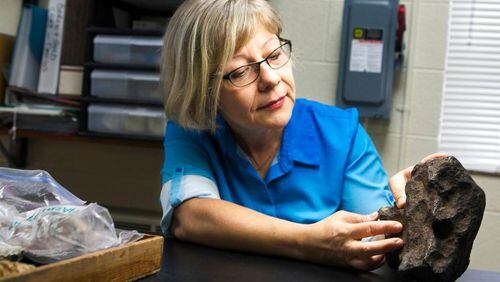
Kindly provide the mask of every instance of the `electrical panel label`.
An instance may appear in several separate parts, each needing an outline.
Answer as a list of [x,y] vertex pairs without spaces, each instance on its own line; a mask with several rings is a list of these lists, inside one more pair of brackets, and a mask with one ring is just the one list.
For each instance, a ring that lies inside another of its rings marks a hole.
[[379,29],[367,29],[358,27],[353,29],[353,38],[351,44],[350,65],[349,70],[352,72],[358,72],[381,73],[382,69],[383,47],[383,42],[382,38],[383,30]]

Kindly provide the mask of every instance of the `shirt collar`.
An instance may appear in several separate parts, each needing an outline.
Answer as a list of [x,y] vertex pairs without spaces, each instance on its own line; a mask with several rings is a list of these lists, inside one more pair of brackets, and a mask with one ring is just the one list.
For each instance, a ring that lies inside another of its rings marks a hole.
[[[305,114],[304,109],[300,109],[295,105],[291,118],[284,130],[282,142],[279,155],[279,163],[283,171],[287,172],[292,168],[294,162],[312,166],[319,166],[319,138],[315,130],[315,125],[310,123],[304,124],[308,120],[301,117]],[[237,146],[236,141],[226,121],[219,115],[216,120],[217,126],[215,137],[220,146],[222,152],[236,160],[237,158]]]
[[289,151],[289,155],[290,159],[296,162],[312,166],[319,166],[320,159],[319,158],[319,137],[315,130],[316,127],[314,123],[310,122],[307,116],[305,116],[308,109],[304,109],[299,105],[296,104],[293,111],[291,118],[285,129],[282,145],[285,149]]

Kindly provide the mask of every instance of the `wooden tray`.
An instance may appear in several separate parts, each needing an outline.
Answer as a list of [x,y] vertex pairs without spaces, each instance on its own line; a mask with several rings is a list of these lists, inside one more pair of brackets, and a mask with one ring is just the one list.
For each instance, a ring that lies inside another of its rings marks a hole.
[[11,276],[0,278],[0,281],[89,281],[131,281],[154,273],[160,270],[163,247],[163,236],[158,236],[147,235],[141,240],[120,246],[91,253],[70,259],[37,267],[36,269]]

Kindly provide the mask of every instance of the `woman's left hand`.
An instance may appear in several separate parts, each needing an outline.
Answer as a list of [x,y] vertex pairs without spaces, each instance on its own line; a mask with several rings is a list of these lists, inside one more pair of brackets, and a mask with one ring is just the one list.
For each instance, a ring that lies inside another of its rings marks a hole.
[[[411,173],[414,167],[415,166],[411,166],[407,168],[400,171],[390,178],[389,183],[390,188],[395,200],[397,208],[402,208],[405,206],[406,200],[405,188],[406,184],[411,178]],[[425,158],[420,161],[420,164],[432,159],[437,158],[447,157],[447,155],[440,153],[435,153],[425,157]]]

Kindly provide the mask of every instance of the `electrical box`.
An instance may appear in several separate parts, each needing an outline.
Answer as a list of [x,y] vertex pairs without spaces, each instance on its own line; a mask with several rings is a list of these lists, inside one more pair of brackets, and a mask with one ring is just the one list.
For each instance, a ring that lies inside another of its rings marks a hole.
[[403,47],[402,38],[405,27],[405,15],[404,6],[399,6],[399,0],[345,0],[343,16],[342,34],[336,104],[340,107],[357,107],[361,117],[380,118],[389,118],[391,107],[392,87],[395,67],[400,66],[403,59],[402,52]]

